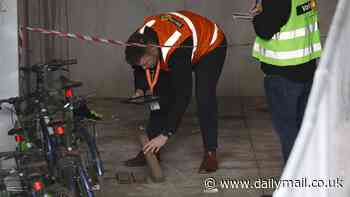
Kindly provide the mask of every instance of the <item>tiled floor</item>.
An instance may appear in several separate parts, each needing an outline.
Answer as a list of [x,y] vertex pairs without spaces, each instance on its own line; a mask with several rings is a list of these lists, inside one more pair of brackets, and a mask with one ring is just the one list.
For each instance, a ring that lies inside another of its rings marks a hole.
[[140,106],[132,106],[120,104],[118,99],[101,99],[93,101],[92,106],[95,110],[104,114],[105,120],[98,125],[99,133],[98,141],[107,173],[102,180],[102,188],[97,197],[108,197],[121,196],[130,197],[179,196],[194,197],[205,196],[256,197],[274,191],[270,189],[220,189],[215,193],[205,193],[204,180],[211,177],[217,180],[226,179],[244,179],[257,180],[261,178],[279,177],[281,173],[281,158],[278,138],[272,129],[271,121],[263,98],[220,98],[219,113],[219,141],[220,147],[218,154],[220,169],[215,173],[207,175],[199,175],[197,171],[202,157],[202,143],[195,114],[195,105],[192,105],[186,113],[182,122],[181,128],[162,151],[162,161],[161,165],[167,180],[163,183],[153,183],[149,177],[146,183],[119,184],[114,177],[117,172],[130,172],[148,176],[150,171],[146,168],[128,168],[123,166],[121,162],[136,154],[141,149],[137,137],[141,133],[140,128],[144,126],[147,115],[147,108]]

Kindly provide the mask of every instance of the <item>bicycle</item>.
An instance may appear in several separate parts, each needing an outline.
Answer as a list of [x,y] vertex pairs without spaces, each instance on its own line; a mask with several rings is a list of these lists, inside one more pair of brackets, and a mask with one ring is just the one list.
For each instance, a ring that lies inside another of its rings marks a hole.
[[[48,104],[45,100],[43,95],[47,94],[43,84],[44,84],[44,71],[47,70],[53,71],[60,70],[62,65],[62,61],[60,65],[43,64],[34,66],[29,68],[25,68],[25,71],[35,72],[37,76],[37,81],[36,92],[38,96],[35,109],[39,112],[37,119],[41,121],[36,125],[42,130],[44,146],[43,146],[47,153],[48,162],[51,170],[52,170],[51,175],[60,178],[60,171],[66,171],[66,168],[56,162],[59,161],[67,161],[70,165],[71,169],[79,169],[74,171],[69,171],[68,174],[74,174],[75,179],[80,181],[70,181],[68,182],[64,179],[65,184],[69,186],[69,190],[76,195],[83,192],[85,196],[93,196],[91,184],[93,182],[91,177],[95,174],[102,177],[103,173],[102,161],[100,158],[95,140],[80,124],[81,121],[74,112],[74,106],[78,104],[72,94],[72,89],[81,86],[82,84],[78,82],[73,82],[62,77],[62,88],[64,91],[64,98],[58,111],[62,111],[63,117],[63,121],[59,122],[60,126],[58,128],[60,128],[61,138],[57,138],[50,137],[50,131],[56,131],[56,122],[52,121],[51,120],[48,113]],[[79,139],[87,144],[91,160],[95,163],[97,173],[93,173],[86,168],[91,168],[90,165],[85,165],[77,154],[77,147]],[[65,149],[56,150],[59,145],[64,145]],[[72,147],[75,143],[76,147]],[[75,186],[71,186],[74,182]],[[67,172],[62,173],[67,175]],[[79,186],[78,188],[74,187]]]

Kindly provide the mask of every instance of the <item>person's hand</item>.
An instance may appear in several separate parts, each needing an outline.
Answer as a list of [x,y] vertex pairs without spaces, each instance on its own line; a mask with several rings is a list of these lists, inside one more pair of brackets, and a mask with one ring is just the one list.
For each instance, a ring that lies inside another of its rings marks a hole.
[[132,98],[141,97],[139,96],[144,96],[144,91],[142,89],[138,89],[134,92],[136,93],[132,96]]
[[250,11],[249,12],[252,17],[254,17],[260,13],[260,10],[259,9],[255,7],[255,8],[250,9]]
[[252,5],[250,9],[249,10],[250,15],[254,17],[255,16],[261,13],[261,9],[260,6],[262,5],[258,5],[256,0],[252,0]]
[[252,3],[250,4],[252,4],[249,10],[249,12],[252,16],[253,14],[256,10],[256,5],[257,7],[256,2],[256,0],[251,0]]
[[146,144],[143,148],[144,154],[147,154],[149,152],[157,153],[160,149],[161,147],[165,145],[168,139],[168,137],[164,135],[160,134],[162,135],[160,135],[155,138],[154,138]]

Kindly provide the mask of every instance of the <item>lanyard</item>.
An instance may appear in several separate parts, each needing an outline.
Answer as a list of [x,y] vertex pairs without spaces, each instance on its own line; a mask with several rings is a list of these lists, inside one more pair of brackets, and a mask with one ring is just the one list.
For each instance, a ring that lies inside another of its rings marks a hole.
[[151,71],[150,67],[146,68],[146,75],[148,84],[150,88],[151,93],[153,94],[154,88],[158,81],[159,77],[160,69],[160,65],[159,60],[156,67],[156,70],[154,74],[154,71]]

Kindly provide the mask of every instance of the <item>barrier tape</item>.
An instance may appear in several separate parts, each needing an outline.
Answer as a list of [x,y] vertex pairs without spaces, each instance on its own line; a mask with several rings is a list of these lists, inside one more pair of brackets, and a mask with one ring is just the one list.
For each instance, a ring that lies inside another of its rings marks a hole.
[[[62,32],[54,30],[49,30],[41,28],[26,27],[22,27],[25,29],[32,32],[36,32],[48,35],[51,35],[60,37],[73,39],[86,41],[96,43],[101,43],[113,45],[126,46],[133,46],[144,47],[153,46],[158,48],[167,47],[171,47],[174,45],[157,45],[151,44],[145,45],[147,44],[133,43],[127,43],[122,41],[97,37],[96,36],[92,36],[84,35],[80,33],[72,33]],[[191,46],[181,45],[180,48],[192,48],[195,46]],[[224,47],[226,46],[228,47],[233,45],[223,45],[220,47]]]

